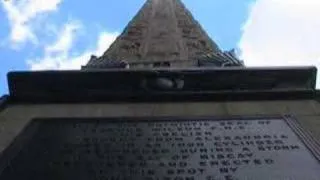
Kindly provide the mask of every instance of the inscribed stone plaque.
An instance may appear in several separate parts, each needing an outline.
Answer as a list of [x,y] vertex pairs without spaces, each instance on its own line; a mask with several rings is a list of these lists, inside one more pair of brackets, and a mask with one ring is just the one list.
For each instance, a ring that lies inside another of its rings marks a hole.
[[277,118],[234,118],[230,119],[196,118],[180,119],[174,118],[156,119],[152,118],[134,119],[39,119],[35,120],[21,133],[7,150],[2,155],[0,159],[0,180],[69,180],[73,179],[84,180],[201,180],[320,180],[320,169],[318,148],[312,138],[305,133],[292,118],[284,117]]

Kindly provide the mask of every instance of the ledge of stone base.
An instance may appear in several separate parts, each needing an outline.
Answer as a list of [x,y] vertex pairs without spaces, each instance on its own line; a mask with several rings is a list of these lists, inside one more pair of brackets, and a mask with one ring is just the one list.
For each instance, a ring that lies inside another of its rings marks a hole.
[[57,102],[96,102],[119,101],[208,101],[258,100],[283,99],[299,99],[314,98],[316,93],[315,88],[317,68],[313,67],[288,67],[286,68],[218,68],[212,69],[208,68],[202,69],[157,69],[135,70],[108,70],[86,71],[53,71],[31,72],[12,72],[8,74],[10,100],[17,102],[46,102],[50,103]]
[[9,96],[8,95],[4,95],[0,97],[0,111],[4,109],[6,106],[8,102],[9,98]]

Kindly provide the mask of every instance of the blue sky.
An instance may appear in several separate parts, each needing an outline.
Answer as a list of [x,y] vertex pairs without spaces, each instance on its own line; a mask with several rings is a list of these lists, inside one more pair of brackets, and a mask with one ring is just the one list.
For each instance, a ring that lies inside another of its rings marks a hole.
[[[91,54],[101,55],[141,7],[145,0],[93,0],[89,1],[63,0],[1,0],[0,7],[0,20],[1,24],[0,33],[0,94],[7,93],[6,75],[8,71],[23,70],[54,70],[77,69],[87,62]],[[233,48],[239,49],[241,57],[248,66],[320,65],[320,49],[318,43],[320,39],[320,21],[316,18],[320,16],[320,0],[182,0],[211,37],[218,43],[221,48],[227,50]]]

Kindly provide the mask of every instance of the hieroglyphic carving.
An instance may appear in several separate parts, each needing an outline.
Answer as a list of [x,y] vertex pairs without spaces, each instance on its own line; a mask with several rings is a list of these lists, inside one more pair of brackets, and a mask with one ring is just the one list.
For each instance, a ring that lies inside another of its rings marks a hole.
[[219,49],[203,30],[196,20],[195,21],[190,12],[186,9],[180,0],[148,0],[142,8],[127,26],[123,32],[103,55],[103,59],[124,60],[133,62],[150,60],[151,61],[165,61],[188,60],[193,60],[204,54],[204,53],[220,51]]
[[191,14],[180,2],[176,1],[175,0],[176,10],[176,14],[178,21],[178,27],[181,29],[182,37],[183,38],[185,43],[188,50],[188,55],[189,59],[193,59],[197,58],[200,54],[204,54],[206,52],[214,52],[219,51],[218,47],[211,41],[207,34],[203,31],[201,27],[193,18]]

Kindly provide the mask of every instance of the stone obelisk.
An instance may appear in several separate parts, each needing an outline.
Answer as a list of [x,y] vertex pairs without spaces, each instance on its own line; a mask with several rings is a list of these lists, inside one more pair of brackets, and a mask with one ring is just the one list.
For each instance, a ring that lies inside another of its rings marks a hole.
[[[134,18],[129,23],[122,33],[100,58],[93,56],[89,62],[83,69],[99,69],[120,67],[141,68],[174,67],[179,67],[183,68],[188,67],[211,66],[217,67],[230,66],[242,66],[242,64],[232,52],[222,52],[215,42],[207,34],[180,0],[148,0]],[[204,62],[205,59],[209,62]]]

